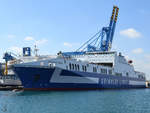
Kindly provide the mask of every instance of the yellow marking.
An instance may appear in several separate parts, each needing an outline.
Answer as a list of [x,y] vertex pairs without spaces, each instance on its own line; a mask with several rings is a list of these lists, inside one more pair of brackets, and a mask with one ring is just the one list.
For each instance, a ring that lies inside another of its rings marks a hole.
[[[117,6],[113,6],[113,9],[111,19],[112,21],[114,19],[116,23],[117,20],[119,8]],[[114,17],[115,15],[115,19]]]
[[5,66],[5,68],[4,75],[8,75],[8,66],[6,61]]

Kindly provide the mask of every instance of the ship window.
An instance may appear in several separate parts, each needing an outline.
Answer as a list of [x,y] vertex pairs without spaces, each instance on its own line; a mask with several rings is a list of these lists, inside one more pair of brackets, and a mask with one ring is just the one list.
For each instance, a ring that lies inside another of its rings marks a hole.
[[126,74],[127,78],[129,75],[128,71]]
[[15,79],[15,76],[10,76],[10,79]]
[[68,66],[66,66],[67,71],[68,70]]
[[80,69],[79,65],[78,64],[77,66],[78,72]]
[[117,76],[122,76],[122,73],[116,73]]
[[72,64],[72,70],[74,70],[74,64]]
[[107,69],[101,69],[101,73],[103,74],[107,74]]
[[82,69],[85,73],[87,71],[87,67],[83,65],[82,64]]
[[77,70],[77,65],[75,63],[75,70]]
[[93,72],[97,72],[97,68],[95,67],[93,67]]
[[49,66],[52,67],[52,64],[50,63],[49,62]]
[[109,74],[112,75],[112,70],[109,70]]
[[107,69],[105,69],[105,74],[107,74]]
[[84,66],[82,64],[82,69],[84,72]]
[[6,79],[8,79],[7,75],[5,78]]
[[87,70],[86,65],[85,67],[85,73]]
[[71,63],[69,63],[69,68],[71,71]]
[[138,78],[144,78],[143,75],[138,75]]

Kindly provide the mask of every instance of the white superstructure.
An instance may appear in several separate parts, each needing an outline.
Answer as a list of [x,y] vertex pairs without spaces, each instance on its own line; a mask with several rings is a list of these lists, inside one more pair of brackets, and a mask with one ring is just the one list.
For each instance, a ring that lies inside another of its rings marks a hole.
[[116,52],[95,52],[93,53],[87,53],[84,55],[73,55],[69,57],[62,56],[60,53],[60,55],[43,59],[33,62],[24,63],[23,65],[32,66],[40,66],[53,67],[57,67],[63,69],[74,71],[88,72],[92,72],[96,73],[120,76],[138,78],[145,78],[145,74],[144,73],[135,71],[133,65],[126,60],[125,57],[120,54],[118,56]]

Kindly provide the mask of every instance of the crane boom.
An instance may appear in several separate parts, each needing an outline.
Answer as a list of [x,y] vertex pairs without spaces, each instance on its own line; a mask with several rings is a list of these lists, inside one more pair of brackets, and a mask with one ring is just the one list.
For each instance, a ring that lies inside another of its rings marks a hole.
[[[102,30],[101,45],[100,47],[101,51],[110,51],[112,44],[114,34],[115,30],[115,28],[117,20],[119,8],[116,6],[113,7],[112,15],[110,21],[109,27],[103,27]],[[106,40],[104,36],[106,35]]]
[[87,52],[93,52],[98,51],[102,52],[109,51],[111,50],[113,38],[115,30],[117,20],[118,16],[119,8],[117,6],[113,6],[113,9],[112,14],[110,20],[109,26],[107,27],[103,27],[102,30],[97,33],[87,41],[78,49],[74,52],[64,52],[61,54],[66,55],[76,55],[85,54]]

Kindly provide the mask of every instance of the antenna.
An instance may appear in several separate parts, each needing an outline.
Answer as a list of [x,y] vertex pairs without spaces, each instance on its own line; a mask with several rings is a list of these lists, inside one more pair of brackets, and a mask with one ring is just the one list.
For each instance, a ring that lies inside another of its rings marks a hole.
[[38,56],[38,52],[39,50],[35,44],[34,47],[34,52],[35,56]]

